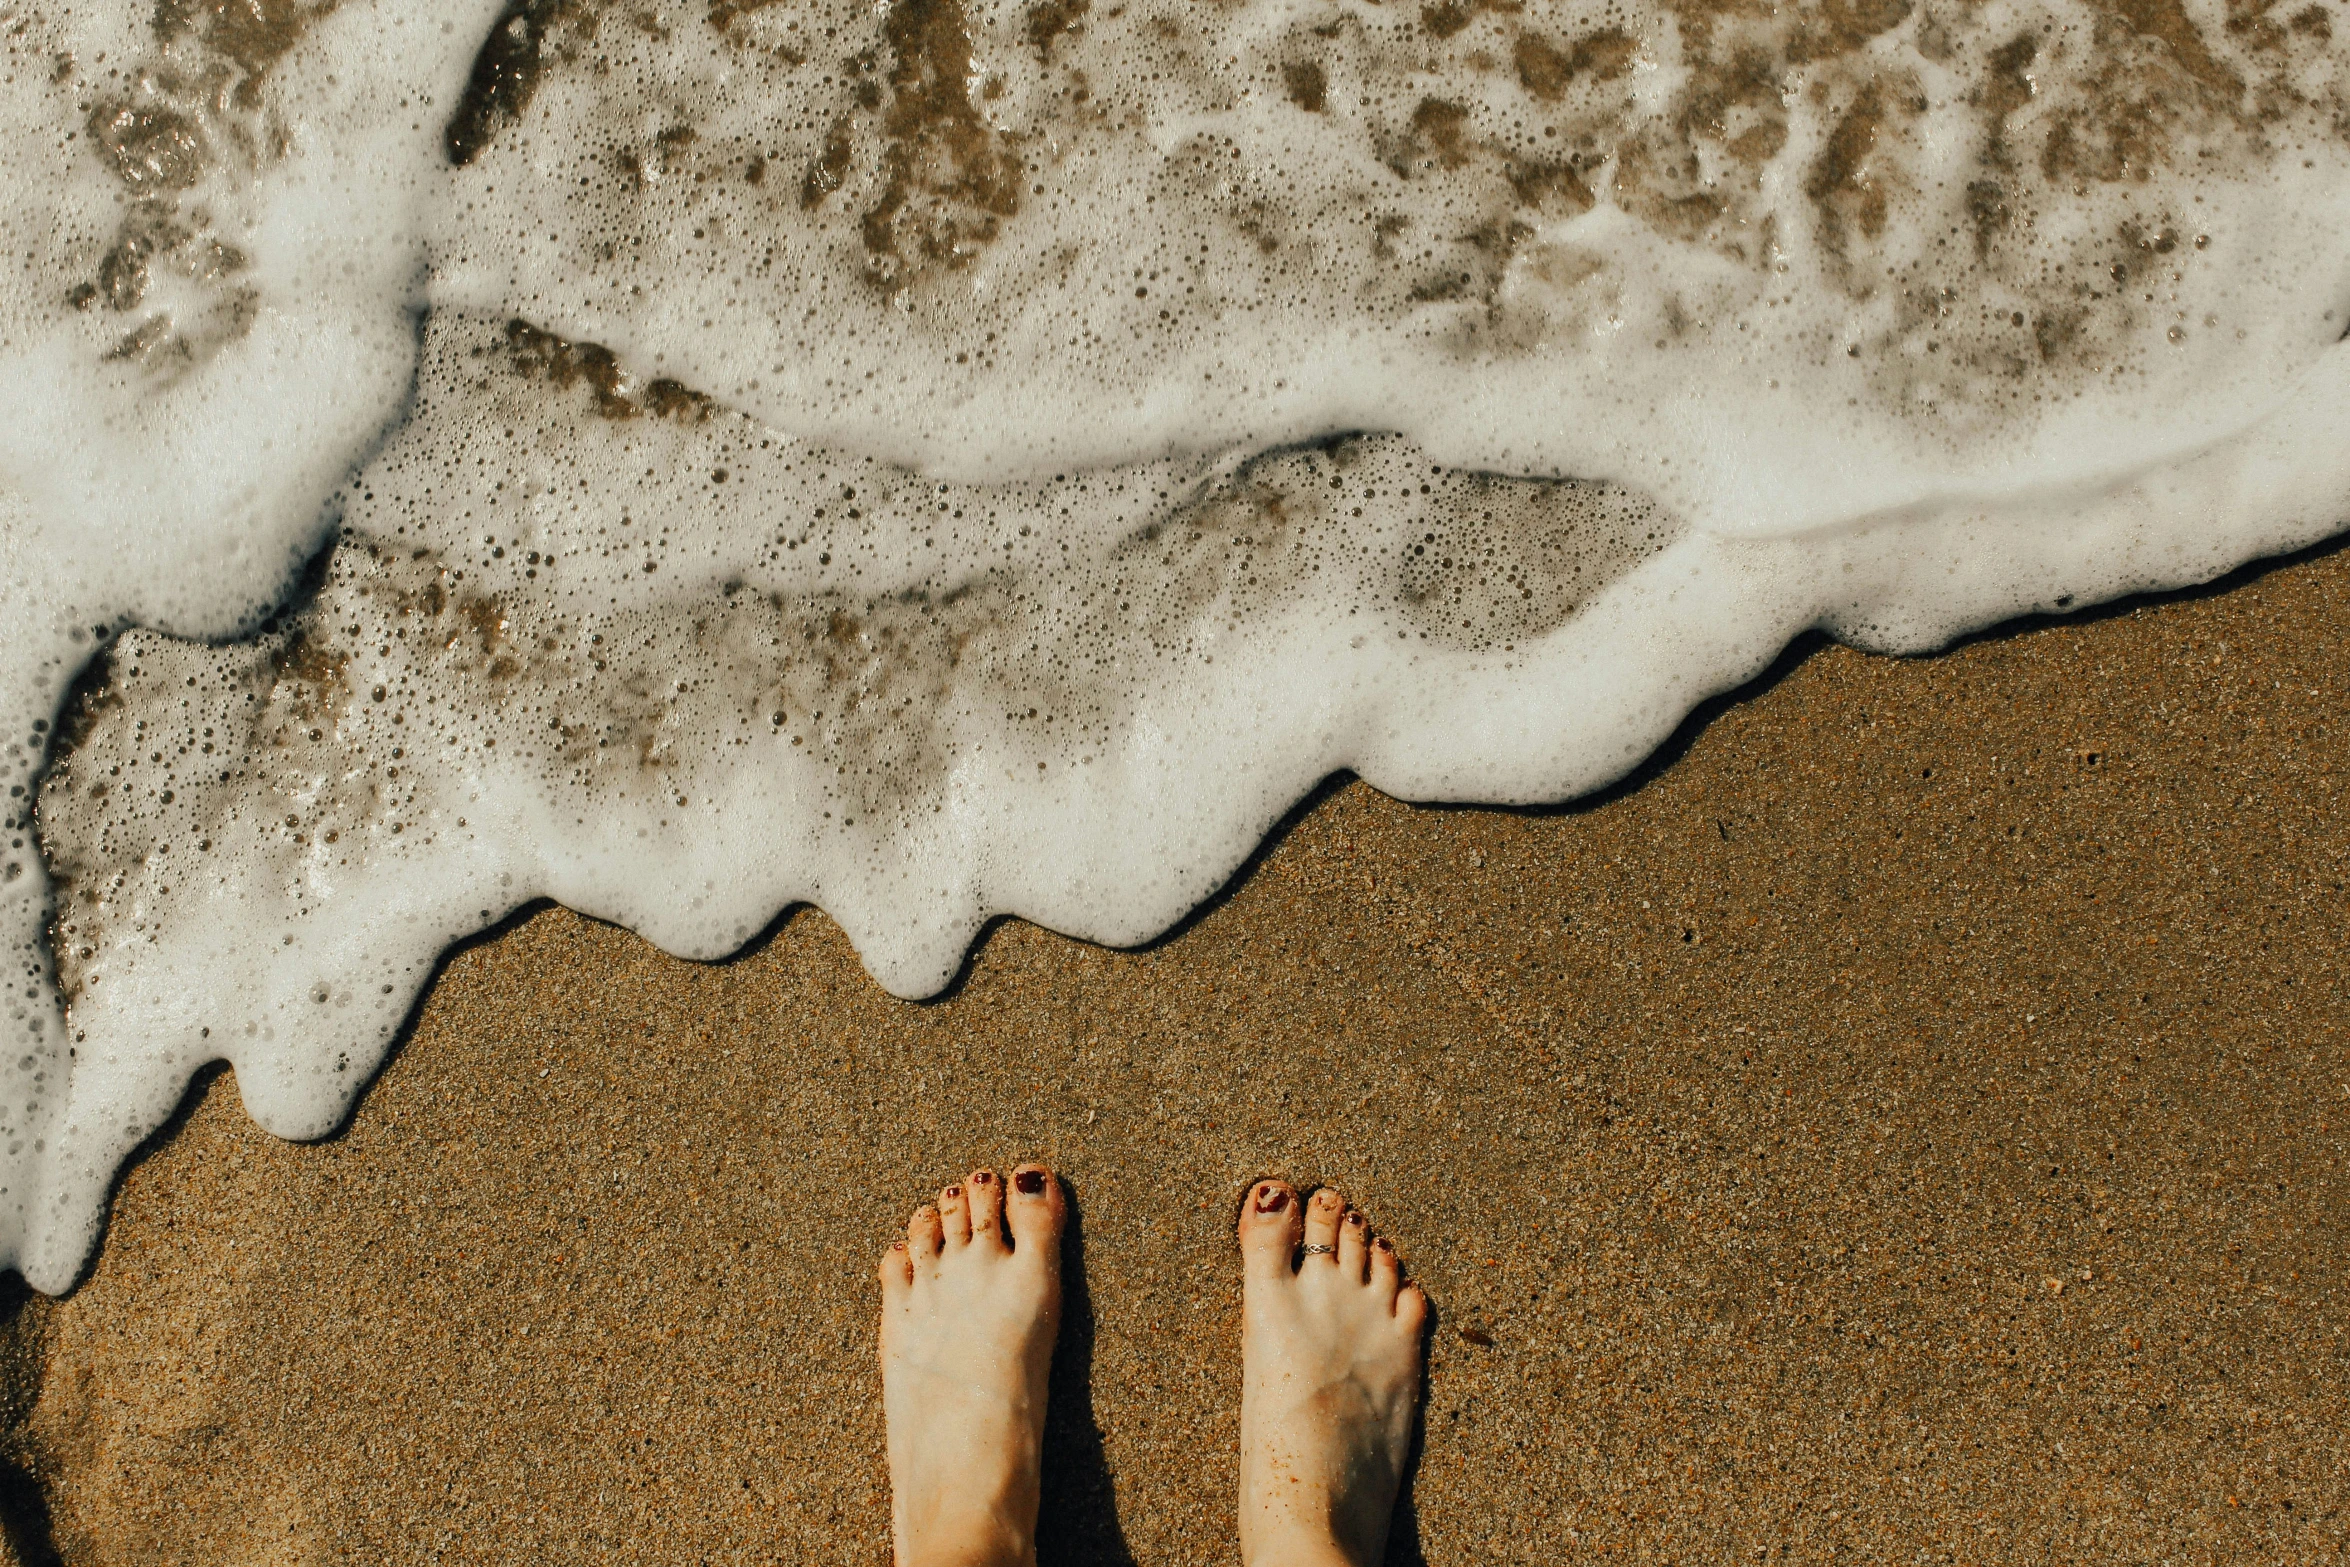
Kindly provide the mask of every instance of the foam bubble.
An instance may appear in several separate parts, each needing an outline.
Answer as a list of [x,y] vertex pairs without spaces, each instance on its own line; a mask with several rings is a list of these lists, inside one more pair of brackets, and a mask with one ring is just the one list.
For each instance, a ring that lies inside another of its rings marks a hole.
[[447,943],[542,895],[629,925],[674,953],[721,956],[802,900],[830,911],[893,992],[935,992],[986,920],[1007,912],[1110,943],[1149,938],[1221,883],[1298,795],[1339,767],[1412,799],[1555,801],[1620,777],[1705,697],[1748,678],[1806,627],[1905,652],[2011,615],[2200,579],[2338,527],[2350,474],[2332,430],[2350,388],[2342,56],[2322,7],[2234,22],[2194,4],[1521,7],[1296,0],[1245,7],[905,0],[882,6],[527,0],[439,19],[366,4],[172,2],[146,17],[7,11],[0,118],[22,186],[0,210],[12,278],[0,291],[0,553],[5,553],[12,816],[0,890],[21,967],[0,1116],[0,1254],[61,1289],[87,1254],[111,1173],[207,1060],[227,1058],[264,1126],[317,1136],[347,1112]]

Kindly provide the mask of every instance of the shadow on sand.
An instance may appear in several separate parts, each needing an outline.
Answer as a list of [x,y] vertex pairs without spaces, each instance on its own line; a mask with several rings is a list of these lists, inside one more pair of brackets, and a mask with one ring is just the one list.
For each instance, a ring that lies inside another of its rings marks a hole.
[[1063,1178],[1068,1218],[1064,1234],[1062,1320],[1052,1366],[1043,1451],[1042,1497],[1037,1544],[1039,1567],[1136,1567],[1136,1560],[1118,1522],[1114,1486],[1094,1408],[1092,1382],[1096,1321],[1086,1277],[1082,1204],[1075,1184]]

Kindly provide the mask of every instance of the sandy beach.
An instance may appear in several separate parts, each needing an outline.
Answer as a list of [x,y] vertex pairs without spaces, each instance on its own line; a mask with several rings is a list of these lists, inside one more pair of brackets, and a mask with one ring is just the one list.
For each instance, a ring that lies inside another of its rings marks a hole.
[[337,1137],[293,1146],[257,1131],[217,1072],[123,1182],[95,1271],[64,1301],[10,1297],[5,1508],[20,1563],[885,1563],[888,1546],[870,1263],[915,1200],[974,1165],[1041,1155],[1071,1182],[1082,1271],[1057,1364],[1042,1557],[1048,1563],[1231,1563],[1237,1427],[1237,1195],[1258,1174],[1338,1185],[1394,1237],[1436,1304],[1423,1442],[1391,1561],[2267,1562],[2332,1561],[2345,1540],[2350,1112],[2343,885],[2350,874],[2350,553],[2334,550],[2178,598],[2006,633],[1915,662],[1804,646],[1605,798],[1550,812],[1421,808],[1336,784],[1298,813],[1224,897],[1147,951],[1103,951],[1015,922],[996,927],[946,999],[917,1006],[885,996],[826,917],[803,909],[729,963],[673,961],[624,931],[547,908],[452,957],[399,1052]]

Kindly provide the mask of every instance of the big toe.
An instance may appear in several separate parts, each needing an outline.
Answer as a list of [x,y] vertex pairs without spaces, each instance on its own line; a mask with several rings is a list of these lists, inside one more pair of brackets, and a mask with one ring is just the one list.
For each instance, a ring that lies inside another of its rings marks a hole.
[[1015,1168],[1004,1199],[1004,1220],[1017,1252],[1049,1258],[1056,1257],[1065,1221],[1065,1196],[1059,1180],[1042,1165],[1027,1163]]
[[1300,1234],[1300,1204],[1295,1190],[1283,1181],[1262,1181],[1253,1186],[1244,1201],[1237,1229],[1246,1267],[1251,1276],[1288,1275]]

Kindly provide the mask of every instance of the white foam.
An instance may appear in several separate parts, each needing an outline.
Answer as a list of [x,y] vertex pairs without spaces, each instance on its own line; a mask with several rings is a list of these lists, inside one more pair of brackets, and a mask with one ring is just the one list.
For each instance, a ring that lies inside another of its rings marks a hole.
[[[112,1165],[77,1165],[59,1151],[79,1130],[59,1123],[72,1064],[49,978],[47,876],[30,847],[29,791],[65,691],[100,637],[131,620],[193,636],[226,636],[256,623],[327,534],[321,505],[398,409],[410,383],[424,263],[420,205],[438,190],[440,110],[463,85],[489,9],[478,3],[429,20],[364,3],[318,19],[271,73],[271,99],[256,108],[237,98],[246,73],[193,33],[161,40],[138,8],[0,9],[0,134],[12,187],[0,210],[0,243],[11,263],[0,296],[0,528],[9,566],[0,601],[9,630],[4,706],[14,818],[0,906],[0,932],[26,984],[10,998],[11,1046],[0,1066],[0,1253],[52,1290],[79,1266]],[[153,1105],[107,1109],[121,1127],[153,1124]]]
[[[893,992],[935,992],[984,921],[1007,912],[1110,943],[1149,938],[1222,882],[1298,795],[1340,767],[1411,799],[1561,800],[1621,776],[1705,697],[1748,678],[1806,627],[1903,652],[2009,616],[2199,580],[2339,526],[2350,470],[2332,431],[2350,392],[2340,52],[2305,18],[2229,33],[2214,10],[2016,5],[1738,15],[1628,7],[897,5],[764,7],[530,4],[429,22],[379,7],[165,10],[135,21],[16,17],[0,116],[24,189],[0,213],[20,274],[0,291],[0,496],[17,787],[54,762],[0,887],[23,954],[0,1253],[55,1290],[87,1255],[112,1172],[208,1059],[226,1058],[264,1126],[311,1137],[346,1115],[447,943],[542,895],[627,924],[674,953],[721,956],[800,900],[823,905]],[[66,724],[47,733],[94,634],[131,621]],[[256,632],[302,559],[331,538],[313,587]]]
[[[2335,50],[2241,49],[2208,4],[2193,65],[2122,58],[2154,47],[2107,11],[2075,5],[1881,6],[1874,37],[1803,41],[1854,10],[1713,16],[1702,48],[1670,8],[1453,6],[1458,30],[1438,39],[1427,8],[1316,0],[1227,8],[1164,0],[1110,6],[902,5],[917,64],[877,45],[871,10],[840,0],[706,24],[691,9],[554,31],[528,118],[461,170],[436,243],[435,300],[516,315],[695,384],[780,427],[967,481],[1288,442],[1343,428],[1399,430],[1451,465],[1637,482],[1703,528],[1785,531],[1903,505],[2097,478],[2249,425],[2337,335],[2350,285],[2350,153],[2322,119],[2344,88]],[[941,131],[899,107],[945,71],[971,123]],[[1535,48],[1572,56],[1620,40],[1542,97]],[[1320,110],[1299,106],[1285,69],[1320,70]],[[2123,137],[2118,178],[2094,178],[2097,146]],[[1033,40],[1045,15],[1078,18],[1048,49]]]

